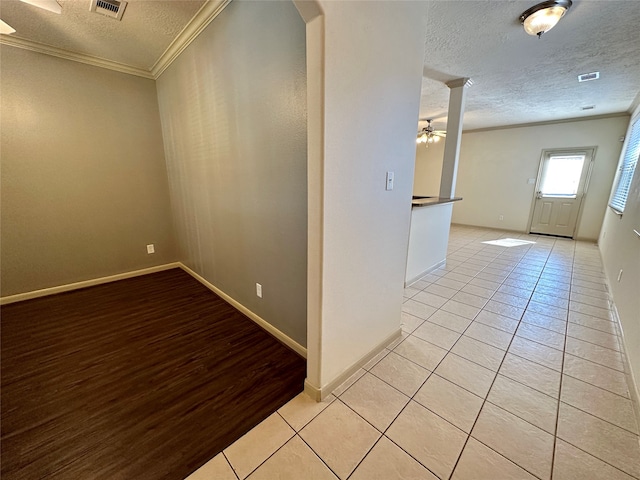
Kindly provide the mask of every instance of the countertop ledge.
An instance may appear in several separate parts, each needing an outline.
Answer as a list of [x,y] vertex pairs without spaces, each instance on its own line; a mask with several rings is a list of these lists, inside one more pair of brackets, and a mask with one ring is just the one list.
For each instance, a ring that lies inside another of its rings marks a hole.
[[450,203],[462,200],[462,197],[456,197],[452,198],[444,197],[427,197],[423,198],[417,198],[412,200],[412,207],[420,207],[436,205]]

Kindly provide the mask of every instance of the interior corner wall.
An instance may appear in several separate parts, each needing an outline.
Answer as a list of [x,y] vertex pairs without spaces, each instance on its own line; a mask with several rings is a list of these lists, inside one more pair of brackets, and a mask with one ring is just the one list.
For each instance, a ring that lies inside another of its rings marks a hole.
[[[292,2],[270,1],[232,1],[216,18],[179,56],[157,81],[158,94],[175,226],[181,261],[216,287],[301,345],[306,345],[307,178],[305,25]],[[256,282],[262,285],[263,298],[256,296]]]
[[[624,211],[621,217],[607,206],[599,241],[599,245],[612,297],[616,306],[624,335],[624,339],[627,355],[630,362],[636,386],[640,388],[640,297],[639,293],[640,277],[640,238],[633,230],[640,231],[640,167],[637,167],[632,180],[629,193]],[[637,107],[633,115],[633,119],[640,117],[640,107]],[[631,135],[631,121],[626,137]],[[618,281],[619,271],[623,272]]]
[[[557,148],[597,147],[593,169],[576,235],[578,239],[596,240],[599,234],[622,145],[619,138],[624,136],[629,117],[622,115],[614,117],[530,126],[517,127],[464,133],[461,146],[456,192],[464,200],[454,205],[452,222],[456,223],[504,229],[524,232],[528,226],[535,186],[526,182],[537,177],[542,150]],[[504,215],[504,221],[499,220],[500,215]]]
[[[2,297],[118,274],[176,261],[170,213],[168,187],[155,85],[154,81],[8,46],[2,44],[0,77],[2,97],[0,105],[1,117],[1,275]],[[156,254],[148,255],[145,244],[155,243]]]
[[[425,11],[423,2],[344,2],[326,1],[321,3],[324,16],[324,36],[317,35],[324,48],[323,142],[322,253],[322,290],[320,366],[318,378],[307,379],[315,388],[327,389],[391,336],[399,332],[403,289],[408,244],[415,151],[415,127],[418,115],[424,53]],[[387,171],[395,172],[394,190],[385,190]]]

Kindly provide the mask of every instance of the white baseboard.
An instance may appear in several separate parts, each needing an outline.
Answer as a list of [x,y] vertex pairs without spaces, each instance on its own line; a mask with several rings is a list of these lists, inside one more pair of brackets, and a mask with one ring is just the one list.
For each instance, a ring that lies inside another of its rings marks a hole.
[[[639,379],[634,375],[640,375],[640,372],[634,372],[631,366],[627,352],[628,351],[624,334],[623,326],[616,307],[610,280],[604,268],[606,288],[609,299],[610,311],[612,312],[619,336],[624,366],[627,385],[631,399],[632,405],[637,423],[640,425],[640,388]],[[601,249],[598,247],[603,268],[605,264]]]
[[181,264],[177,262],[158,266],[118,274],[79,282],[27,292],[3,297],[0,297],[0,305],[4,305],[17,302],[70,291],[116,281],[158,272],[174,268],[180,268]]
[[223,292],[192,270],[180,262],[175,262],[162,265],[84,281],[17,294],[3,297],[0,297],[0,305],[4,305],[22,301],[70,291],[112,282],[158,272],[175,268],[180,268],[232,305],[260,326],[306,359],[307,353],[307,349],[286,335],[256,314]]
[[401,329],[397,330],[377,345],[368,353],[362,357],[331,382],[324,386],[319,388],[311,384],[305,378],[304,387],[304,392],[313,399],[318,402],[325,399],[337,388],[355,373],[394,341],[401,336]]
[[415,283],[416,283],[433,271],[445,265],[446,265],[446,257],[445,259],[433,265],[418,275],[411,279],[405,282],[405,288],[409,287]]
[[250,310],[216,287],[190,268],[179,262],[179,266],[186,272],[205,286],[218,295],[261,327],[297,353],[306,359],[307,357],[307,349]]
[[632,404],[636,418],[636,422],[640,425],[640,392],[636,378],[632,369],[627,353],[627,349],[625,341],[624,332],[615,304],[611,301],[612,308],[611,310],[613,314],[615,322],[617,323],[618,331],[622,334],[620,337],[623,356],[624,361],[625,375],[629,392],[631,398]]

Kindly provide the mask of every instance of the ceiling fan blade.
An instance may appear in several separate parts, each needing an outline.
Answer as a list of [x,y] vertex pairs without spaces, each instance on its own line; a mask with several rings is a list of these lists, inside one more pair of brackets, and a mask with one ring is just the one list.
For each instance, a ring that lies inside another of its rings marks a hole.
[[5,21],[0,20],[0,34],[8,35],[13,33],[16,31],[11,26],[4,22]]
[[23,2],[46,10],[57,14],[61,14],[62,8],[56,0],[20,0]]

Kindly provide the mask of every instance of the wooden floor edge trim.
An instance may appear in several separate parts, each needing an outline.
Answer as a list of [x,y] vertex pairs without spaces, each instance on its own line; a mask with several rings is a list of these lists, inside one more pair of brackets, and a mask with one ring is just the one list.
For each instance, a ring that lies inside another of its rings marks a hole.
[[225,293],[194,271],[182,263],[178,263],[180,268],[218,295],[261,327],[286,345],[304,358],[307,359],[307,349],[285,334],[271,324]]
[[42,297],[102,284],[135,277],[181,267],[182,263],[177,262],[166,264],[104,277],[57,286],[3,297],[0,297],[0,305],[4,305],[26,300]]

